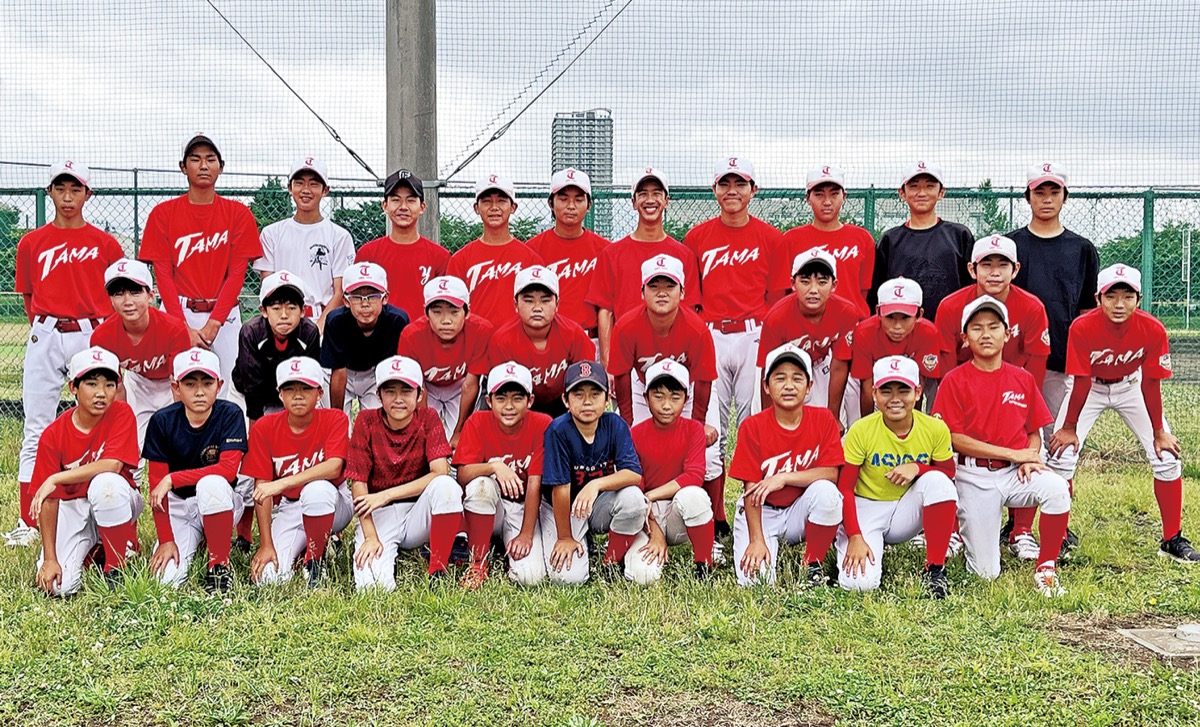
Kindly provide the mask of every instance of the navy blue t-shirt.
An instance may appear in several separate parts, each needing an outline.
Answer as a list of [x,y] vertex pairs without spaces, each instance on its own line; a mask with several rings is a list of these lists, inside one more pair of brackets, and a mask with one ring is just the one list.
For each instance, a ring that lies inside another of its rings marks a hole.
[[[207,420],[200,428],[195,428],[189,423],[182,402],[176,402],[156,412],[149,421],[142,454],[148,461],[166,463],[170,472],[174,472],[197,469],[217,464],[224,451],[248,451],[245,416],[236,404],[223,400],[216,400]],[[195,486],[172,489],[179,498],[192,498],[195,494]]]
[[569,413],[555,418],[546,431],[542,483],[542,496],[548,502],[552,501],[552,491],[555,486],[570,484],[572,502],[583,486],[594,480],[627,468],[641,475],[642,470],[632,439],[629,427],[619,415],[606,411],[599,419],[593,442],[589,444],[580,433]]
[[322,366],[328,369],[338,369],[345,368],[355,372],[372,371],[377,364],[387,358],[396,355],[401,332],[409,322],[409,317],[404,311],[390,304],[385,304],[370,335],[365,335],[348,307],[340,307],[330,312],[327,317],[319,360]]

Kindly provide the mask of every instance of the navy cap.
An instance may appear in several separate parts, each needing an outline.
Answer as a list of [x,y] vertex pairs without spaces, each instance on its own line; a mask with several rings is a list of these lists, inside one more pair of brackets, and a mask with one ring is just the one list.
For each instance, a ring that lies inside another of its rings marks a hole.
[[600,363],[593,361],[581,361],[571,364],[568,368],[565,375],[565,384],[564,391],[569,392],[579,384],[591,382],[607,393],[609,382],[608,375],[605,369]]
[[423,184],[422,180],[415,175],[408,169],[400,169],[388,176],[384,184],[384,197],[388,196],[398,187],[402,185],[410,187],[414,194],[423,202],[425,201]]

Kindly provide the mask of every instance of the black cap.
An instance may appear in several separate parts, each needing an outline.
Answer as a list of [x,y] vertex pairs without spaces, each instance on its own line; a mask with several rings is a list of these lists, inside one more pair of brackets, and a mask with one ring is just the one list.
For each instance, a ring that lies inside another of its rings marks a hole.
[[565,374],[565,382],[564,389],[566,393],[581,384],[591,382],[607,393],[609,383],[607,371],[600,363],[593,361],[580,361],[570,365]]
[[423,202],[425,201],[424,194],[424,189],[422,180],[407,169],[400,169],[388,176],[384,185],[384,197],[390,195],[398,186],[403,185],[409,186],[418,198]]

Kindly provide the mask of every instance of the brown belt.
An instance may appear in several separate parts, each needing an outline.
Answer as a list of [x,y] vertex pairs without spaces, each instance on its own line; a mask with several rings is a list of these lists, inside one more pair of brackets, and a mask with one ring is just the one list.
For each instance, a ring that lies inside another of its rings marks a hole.
[[215,309],[216,299],[201,299],[185,298],[184,303],[185,307],[194,312],[201,313],[211,312]]
[[[65,318],[57,318],[54,325],[55,329],[62,333],[82,332],[82,327],[80,320]],[[103,319],[89,318],[83,320],[87,320],[94,329],[102,323]],[[40,315],[34,318],[36,323],[43,323],[50,319],[50,316]]]
[[1094,382],[1104,385],[1114,385],[1123,381],[1125,377],[1122,377],[1114,379],[1106,379],[1098,377],[1094,377]]
[[719,331],[724,334],[747,332],[752,329],[746,324],[753,323],[755,327],[762,325],[758,318],[746,318],[744,319],[729,319],[709,322],[709,327]]
[[[968,458],[966,455],[958,454],[957,461],[959,465],[972,466],[986,469],[990,471],[996,471],[1008,468],[1014,464],[1010,461],[1001,459],[973,458]],[[968,459],[973,459],[972,464],[967,462]]]

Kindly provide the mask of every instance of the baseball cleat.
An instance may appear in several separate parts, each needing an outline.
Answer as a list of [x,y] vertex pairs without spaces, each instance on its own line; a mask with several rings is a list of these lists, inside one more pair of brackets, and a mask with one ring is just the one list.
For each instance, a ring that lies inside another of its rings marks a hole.
[[324,558],[308,560],[304,564],[304,568],[307,575],[307,584],[310,589],[314,589],[322,587],[325,583],[327,575],[325,565]]
[[816,562],[807,563],[805,577],[800,583],[800,588],[804,590],[825,587],[828,583],[828,578],[822,563]]
[[907,543],[913,548],[919,550],[924,550],[927,544],[924,532],[920,532],[911,538]]
[[234,539],[232,545],[232,549],[245,555],[249,555],[252,549],[252,543],[248,540],[239,536]]
[[459,534],[455,539],[452,548],[449,560],[451,565],[463,565],[471,562],[471,555],[466,537]]
[[215,564],[208,569],[205,581],[204,588],[205,592],[209,595],[225,595],[232,589],[233,583],[233,573],[230,567],[226,564]]
[[950,586],[948,578],[946,574],[944,565],[927,565],[922,572],[922,579],[926,594],[931,598],[937,600],[945,599],[949,593]]
[[1060,548],[1059,561],[1069,560],[1078,546],[1079,538],[1075,533],[1068,528],[1061,547]]
[[1041,595],[1048,598],[1058,597],[1066,594],[1066,590],[1062,587],[1054,566],[1047,566],[1045,567],[1039,567],[1034,574],[1034,580],[1036,588]]
[[1170,539],[1162,541],[1158,552],[1161,557],[1169,558],[1177,562],[1190,564],[1200,562],[1200,554],[1192,546],[1189,540],[1183,537],[1181,531]]
[[718,541],[714,541],[712,557],[712,562],[714,567],[726,564],[726,558],[724,552],[724,546]]
[[104,570],[102,576],[104,582],[110,592],[116,591],[120,586],[123,580],[123,571],[119,568]]
[[714,520],[714,536],[717,538],[728,538],[732,537],[732,530],[728,520]]
[[1012,531],[1014,527],[1014,520],[1011,513],[1000,531],[1000,543],[1002,547],[1009,543],[1012,535]]
[[1009,541],[1008,546],[1011,553],[1021,560],[1026,561],[1034,561],[1039,557],[1040,551],[1039,544],[1032,534],[1026,533],[1022,533],[1015,536]]
[[40,541],[40,532],[35,528],[29,526],[23,521],[19,520],[15,528],[4,534],[5,542],[6,546],[17,547],[29,547]]
[[959,532],[956,531],[951,533],[948,545],[947,554],[947,558],[955,557],[961,554],[964,548],[965,544]]
[[477,590],[482,587],[488,576],[488,564],[486,558],[485,560],[469,565],[459,582],[459,586],[465,590],[470,591]]

